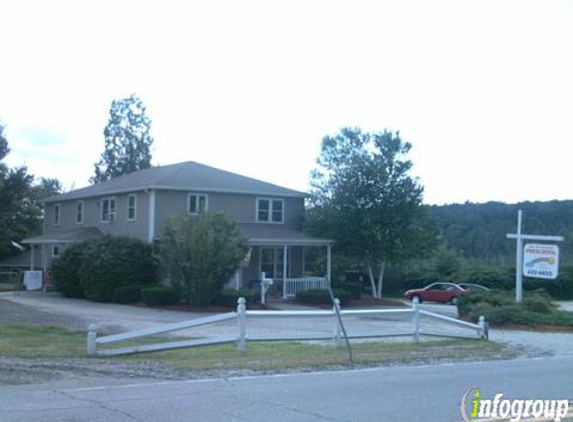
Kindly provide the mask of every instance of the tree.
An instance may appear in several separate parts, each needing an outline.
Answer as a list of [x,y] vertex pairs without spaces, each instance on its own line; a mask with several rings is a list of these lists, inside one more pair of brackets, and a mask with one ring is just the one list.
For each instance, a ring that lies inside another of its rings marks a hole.
[[[28,173],[27,167],[10,168],[4,163],[0,161],[0,260],[20,252],[13,246],[12,241],[18,241],[24,238],[39,234],[41,230],[42,207],[40,201],[61,191],[61,184],[55,179],[47,179],[41,178],[39,184],[34,184],[34,176]],[[7,140],[3,133],[4,126],[0,125],[0,160],[4,158],[10,151]]]
[[110,110],[110,117],[107,125],[104,130],[105,142],[105,148],[99,162],[95,164],[95,175],[89,180],[93,183],[98,183],[139,170],[151,167],[151,147],[154,141],[150,133],[152,120],[146,115],[146,108],[140,98],[133,94],[129,97],[113,101]]
[[166,272],[170,283],[187,304],[194,305],[207,305],[213,300],[239,267],[247,252],[248,247],[245,239],[240,233],[235,223],[224,215],[219,214],[203,214],[195,219],[190,216],[179,217],[169,221],[164,230],[159,245],[159,251],[160,261]]
[[0,125],[0,161],[4,159],[6,155],[8,155],[9,151],[10,151],[8,147],[8,142],[4,134],[4,131],[5,127],[1,122]]
[[[406,157],[411,148],[410,144],[402,141],[398,132],[363,133],[359,128],[343,128],[338,135],[323,137],[320,155],[317,161],[318,167],[311,176],[313,198],[307,225],[311,230],[334,238],[338,249],[360,261],[369,273],[373,296],[381,298],[384,273],[388,263],[396,263],[424,253],[436,240],[436,231],[422,204],[423,187],[410,174],[412,163]],[[377,280],[373,277],[376,269]]]

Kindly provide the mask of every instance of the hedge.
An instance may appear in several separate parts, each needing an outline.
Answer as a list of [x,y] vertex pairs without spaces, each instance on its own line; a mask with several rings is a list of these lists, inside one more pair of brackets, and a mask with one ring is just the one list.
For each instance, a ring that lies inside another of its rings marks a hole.
[[81,243],[73,244],[66,248],[60,256],[54,260],[51,271],[54,284],[57,290],[67,297],[80,298],[84,298],[84,292],[80,282],[80,269],[82,262],[82,254],[85,243]]
[[240,289],[238,290],[231,289],[227,290],[224,290],[217,295],[213,302],[215,304],[220,306],[233,307],[233,308],[237,306],[238,299],[243,296],[246,300],[247,304],[252,304],[256,302],[260,295],[256,290],[250,289]]
[[557,310],[550,297],[544,292],[527,292],[523,302],[516,304],[514,292],[502,291],[491,291],[489,292],[477,292],[467,295],[460,296],[458,304],[458,312],[460,316],[469,318],[474,321],[478,320],[479,316],[484,315],[487,321],[493,325],[516,324],[529,326],[540,325],[573,326],[573,313]]
[[125,303],[123,304],[138,302],[142,300],[142,296],[141,291],[146,285],[135,284],[137,285],[132,285],[120,286],[116,288],[113,292],[112,298],[112,302],[117,303]]
[[152,246],[136,238],[107,236],[87,240],[67,247],[59,258],[54,261],[52,272],[55,286],[64,295],[70,297],[84,297],[91,300],[102,302],[118,301],[122,303],[139,300],[135,292],[137,290],[134,286],[148,285],[155,282],[157,266],[152,251]]
[[141,289],[142,298],[145,304],[153,306],[159,306],[164,305],[175,304],[180,301],[178,296],[173,288],[167,286],[159,285],[154,285],[156,286],[145,287]]
[[119,237],[106,235],[83,243],[84,247],[81,258],[80,277],[80,283],[86,298],[100,302],[110,302],[113,298],[113,292],[119,287],[154,283],[156,274],[156,264],[152,251],[152,246],[138,239],[127,237]]
[[346,291],[350,293],[352,297],[352,299],[360,299],[363,291],[363,284],[359,282],[355,282],[357,283],[339,283],[335,284],[334,288],[337,290],[342,290]]
[[[331,296],[327,289],[318,289],[314,290],[310,290],[302,291],[297,293],[295,299],[298,302],[310,304],[332,304]],[[347,305],[351,302],[352,296],[348,291],[344,290],[337,289],[333,289],[334,297],[340,300],[341,305]]]

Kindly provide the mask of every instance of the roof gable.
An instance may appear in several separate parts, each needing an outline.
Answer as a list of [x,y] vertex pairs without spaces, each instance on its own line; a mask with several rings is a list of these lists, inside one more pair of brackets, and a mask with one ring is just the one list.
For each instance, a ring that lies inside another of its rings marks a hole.
[[305,197],[305,193],[272,184],[198,163],[191,161],[141,170],[100,183],[49,198],[44,202],[53,202],[102,196],[147,189],[193,190],[197,191],[234,193],[291,197]]

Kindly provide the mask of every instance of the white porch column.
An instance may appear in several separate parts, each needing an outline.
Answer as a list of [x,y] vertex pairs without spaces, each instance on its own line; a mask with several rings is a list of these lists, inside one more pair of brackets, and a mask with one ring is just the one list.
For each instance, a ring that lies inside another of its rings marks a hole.
[[287,274],[287,266],[288,260],[287,262],[288,256],[287,257],[288,251],[288,246],[285,244],[283,247],[283,298],[286,298],[286,294]]
[[156,194],[155,190],[150,190],[148,193],[149,197],[148,212],[148,242],[152,243],[155,236],[155,214]]
[[35,249],[34,244],[31,244],[31,258],[30,267],[30,271],[33,271],[34,269],[34,255]]
[[327,279],[330,284],[331,282],[331,244],[328,244],[327,247]]
[[287,257],[288,250],[288,246],[286,245],[284,245],[283,250],[283,280],[287,281],[286,280],[286,279],[288,276],[287,272],[288,266],[288,255]]

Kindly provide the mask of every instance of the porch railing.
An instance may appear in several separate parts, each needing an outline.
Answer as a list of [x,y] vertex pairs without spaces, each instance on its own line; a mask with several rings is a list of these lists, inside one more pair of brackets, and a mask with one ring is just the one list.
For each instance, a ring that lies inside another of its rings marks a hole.
[[329,287],[329,283],[326,277],[304,277],[300,278],[286,278],[283,283],[283,298],[295,297],[298,292],[302,291],[320,289],[326,289]]

